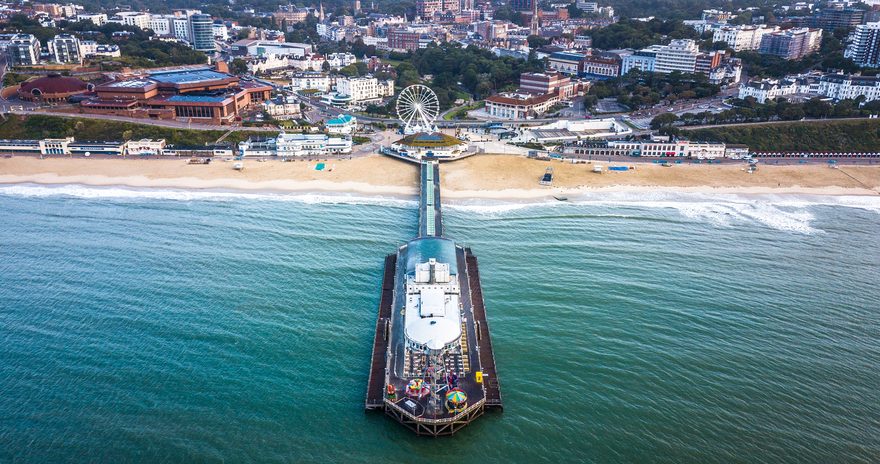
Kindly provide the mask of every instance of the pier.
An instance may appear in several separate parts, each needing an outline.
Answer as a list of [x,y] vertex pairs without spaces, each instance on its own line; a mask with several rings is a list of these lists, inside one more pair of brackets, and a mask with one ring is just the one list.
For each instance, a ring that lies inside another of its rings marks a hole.
[[453,434],[490,409],[502,409],[502,398],[480,281],[477,260],[471,250],[458,246],[444,235],[441,206],[439,166],[437,162],[423,162],[420,168],[419,232],[417,237],[386,257],[365,404],[366,410],[379,410],[420,435],[437,436]]

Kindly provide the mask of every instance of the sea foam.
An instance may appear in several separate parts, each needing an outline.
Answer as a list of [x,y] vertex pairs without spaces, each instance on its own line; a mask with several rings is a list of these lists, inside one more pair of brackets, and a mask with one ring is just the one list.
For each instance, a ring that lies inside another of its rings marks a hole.
[[[589,192],[576,195],[564,202],[553,200],[511,201],[478,199],[447,202],[443,207],[453,212],[459,211],[486,217],[505,217],[522,214],[526,211],[565,211],[571,208],[600,208],[604,211],[590,211],[611,216],[631,217],[631,209],[668,209],[677,211],[683,218],[699,221],[706,221],[721,227],[732,226],[739,222],[759,223],[776,230],[808,234],[822,232],[811,225],[816,218],[810,209],[817,206],[856,208],[880,213],[880,196],[847,196],[792,194],[753,194],[701,193],[658,190],[648,191]],[[31,197],[65,196],[74,198],[93,199],[196,201],[233,201],[246,200],[269,201],[291,201],[309,204],[369,205],[404,208],[416,208],[418,203],[409,199],[359,194],[306,192],[300,193],[265,192],[236,192],[216,190],[193,190],[86,186],[78,184],[46,185],[35,184],[0,185],[0,195]],[[616,207],[614,213],[607,210]]]
[[28,197],[47,197],[62,196],[86,199],[153,200],[186,201],[229,201],[250,200],[273,201],[291,201],[309,204],[335,204],[372,205],[396,207],[416,207],[418,203],[413,200],[389,197],[340,193],[319,193],[311,192],[305,193],[259,192],[237,192],[217,190],[199,190],[109,187],[90,186],[78,184],[45,185],[37,184],[12,184],[8,185],[0,185],[0,195]]
[[[758,223],[777,230],[808,234],[822,232],[811,225],[816,218],[811,209],[817,206],[827,206],[863,209],[880,214],[880,196],[846,196],[791,194],[745,194],[680,192],[658,190],[654,191],[629,191],[579,194],[564,202],[554,200],[546,201],[524,201],[515,203],[499,201],[489,202],[463,201],[447,206],[447,208],[490,217],[504,217],[530,210],[540,211],[552,208],[557,211],[575,207],[612,208],[627,210],[634,208],[668,209],[677,211],[684,218],[701,221],[707,221],[718,226],[731,226],[739,222]],[[618,216],[621,211],[607,216]]]

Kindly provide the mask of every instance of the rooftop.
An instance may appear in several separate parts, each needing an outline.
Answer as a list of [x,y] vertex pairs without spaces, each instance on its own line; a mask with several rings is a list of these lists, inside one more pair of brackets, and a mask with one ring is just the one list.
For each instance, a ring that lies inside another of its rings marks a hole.
[[179,84],[194,83],[206,81],[210,81],[227,79],[231,77],[230,75],[207,69],[202,70],[180,71],[163,72],[150,74],[150,78],[155,81],[163,83]]
[[450,147],[465,143],[457,138],[441,133],[432,133],[420,132],[415,134],[409,135],[397,142],[401,144],[416,147]]
[[335,118],[328,120],[326,124],[329,125],[342,125],[347,124],[353,121],[354,117],[350,115],[345,114]]
[[229,97],[224,95],[220,96],[192,95],[175,95],[166,99],[166,101],[173,102],[180,102],[203,103],[218,103],[222,102]]
[[153,82],[145,79],[135,79],[133,80],[129,80],[112,82],[102,85],[107,87],[126,88],[138,88],[147,86],[153,84]]

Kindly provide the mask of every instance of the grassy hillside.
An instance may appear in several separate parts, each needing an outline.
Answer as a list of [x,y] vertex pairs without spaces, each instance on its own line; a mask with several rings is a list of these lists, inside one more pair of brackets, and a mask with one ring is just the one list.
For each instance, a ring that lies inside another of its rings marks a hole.
[[[7,115],[8,121],[0,121],[0,139],[31,139],[56,138],[74,136],[77,140],[100,141],[117,141],[127,139],[139,139],[144,138],[165,139],[168,144],[181,145],[201,145],[214,142],[223,135],[224,131],[208,131],[171,128],[116,121],[81,118],[70,118],[40,115]],[[262,133],[249,131],[232,132],[225,140],[234,144],[251,136]]]
[[880,119],[866,119],[864,120],[839,120],[809,121],[775,124],[735,126],[688,130],[683,131],[684,136],[693,140],[710,141],[744,144],[757,151],[873,151],[880,150]]

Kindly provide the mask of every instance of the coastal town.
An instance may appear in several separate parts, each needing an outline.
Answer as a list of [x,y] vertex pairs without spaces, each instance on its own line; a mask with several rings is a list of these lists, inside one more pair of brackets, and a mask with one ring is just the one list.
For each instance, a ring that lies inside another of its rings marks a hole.
[[[167,9],[105,8],[89,4],[11,3],[0,6],[0,61],[3,87],[0,91],[0,154],[6,158],[174,159],[193,165],[228,162],[237,171],[251,171],[251,162],[313,161],[316,167],[363,158],[387,157],[409,162],[448,161],[487,155],[519,156],[536,162],[532,178],[540,177],[548,162],[593,165],[592,173],[647,164],[669,167],[722,165],[771,183],[771,173],[758,167],[779,165],[870,166],[880,161],[872,127],[880,123],[880,80],[875,73],[880,64],[880,9],[847,2],[797,3],[727,10],[706,8],[686,20],[624,16],[611,5],[579,1],[572,3],[417,0],[411,10],[354,1],[340,4],[284,5],[263,12],[252,8]],[[5,174],[17,174],[8,161]],[[580,185],[593,183],[587,175]]]

